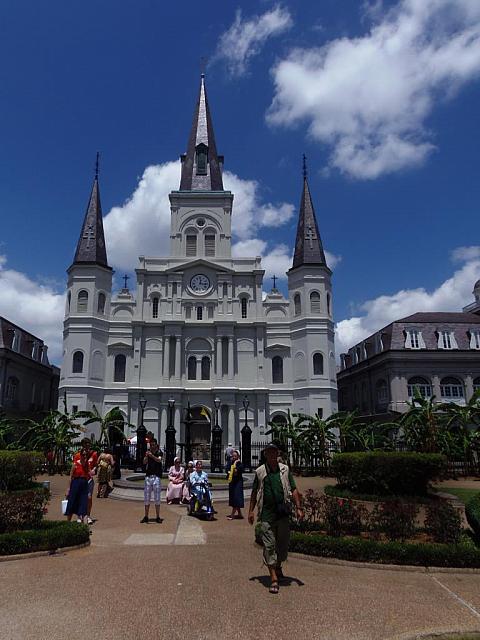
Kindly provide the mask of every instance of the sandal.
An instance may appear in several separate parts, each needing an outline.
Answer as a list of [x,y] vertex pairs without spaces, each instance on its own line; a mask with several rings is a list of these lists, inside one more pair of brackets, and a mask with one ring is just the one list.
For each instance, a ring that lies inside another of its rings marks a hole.
[[234,516],[228,515],[225,517],[229,520],[233,520],[234,518]]
[[277,581],[273,581],[269,589],[269,593],[274,594],[278,594],[279,592],[279,585]]

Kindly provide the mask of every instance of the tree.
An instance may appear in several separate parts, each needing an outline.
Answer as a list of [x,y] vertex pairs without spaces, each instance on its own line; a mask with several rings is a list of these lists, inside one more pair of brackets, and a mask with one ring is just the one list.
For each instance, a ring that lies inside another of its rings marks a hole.
[[304,425],[299,436],[300,440],[303,444],[309,460],[309,465],[313,473],[315,467],[321,467],[326,468],[330,457],[331,450],[338,439],[333,431],[336,427],[334,416],[324,419],[318,414],[311,416],[297,413],[298,417],[303,419]]
[[[100,423],[100,435],[98,439],[99,444],[103,445],[104,444],[111,445],[111,438],[112,434],[119,436],[123,440],[125,438],[124,431],[125,420],[118,406],[111,409],[102,417],[94,404],[91,411],[80,411],[75,414],[76,419],[77,418],[85,419],[84,426],[96,423]],[[127,426],[135,426],[129,424]]]
[[440,451],[439,427],[445,422],[445,415],[442,406],[434,402],[436,397],[424,398],[416,388],[414,397],[409,405],[409,410],[399,419],[399,425],[403,431],[403,438],[408,447],[415,451],[429,453]]
[[288,409],[286,420],[281,422],[269,422],[268,425],[270,428],[265,435],[272,435],[272,439],[286,455],[294,468],[299,468],[304,450],[304,442],[300,439],[301,429],[306,417],[300,414],[292,414]]
[[459,405],[453,402],[443,404],[442,409],[445,415],[445,419],[446,433],[442,436],[443,443],[442,452],[451,457],[464,457],[472,468],[474,461],[474,451],[479,448],[480,432],[480,389],[477,389],[470,400],[466,405]]

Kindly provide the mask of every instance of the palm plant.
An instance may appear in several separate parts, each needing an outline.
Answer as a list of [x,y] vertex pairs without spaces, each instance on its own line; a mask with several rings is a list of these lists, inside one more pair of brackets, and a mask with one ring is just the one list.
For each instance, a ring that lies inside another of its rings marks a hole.
[[430,398],[424,398],[415,388],[415,394],[409,406],[409,410],[400,418],[399,425],[403,431],[403,437],[408,447],[415,451],[428,453],[439,452],[440,450],[441,431],[440,426],[445,420],[445,415],[441,405],[435,403],[435,395]]
[[292,414],[288,409],[286,421],[278,423],[272,421],[268,423],[269,429],[265,435],[272,435],[272,440],[288,455],[288,460],[294,468],[299,468],[303,452],[303,442],[300,438],[301,429],[306,417],[299,414]]
[[[110,409],[103,417],[99,412],[94,404],[91,411],[80,411],[75,414],[75,418],[80,418],[85,420],[83,424],[87,426],[98,422],[100,426],[100,437],[97,439],[100,445],[106,444],[110,447],[112,434],[117,435],[123,440],[124,438],[124,430],[125,420],[118,406]],[[127,426],[135,426],[129,424]]]
[[330,456],[330,450],[337,440],[334,430],[336,426],[334,415],[324,419],[318,414],[311,416],[300,414],[296,414],[303,419],[304,425],[300,434],[299,438],[303,443],[309,459],[312,472],[315,466],[320,466],[326,469]]
[[0,450],[3,449],[11,448],[13,438],[14,440],[15,429],[10,419],[6,417],[6,416],[3,412],[0,416]]
[[469,401],[466,405],[458,405],[453,402],[443,404],[442,408],[445,414],[446,438],[449,445],[450,452],[444,451],[450,457],[463,457],[467,459],[467,463],[471,468],[473,465],[473,456],[474,450],[478,448],[478,443],[480,435],[480,389],[477,389]]

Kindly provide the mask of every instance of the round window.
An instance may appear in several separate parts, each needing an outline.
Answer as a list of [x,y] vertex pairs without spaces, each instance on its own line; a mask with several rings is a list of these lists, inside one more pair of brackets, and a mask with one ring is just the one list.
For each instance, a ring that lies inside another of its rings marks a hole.
[[205,219],[203,218],[198,218],[196,221],[196,223],[198,227],[202,227],[205,226]]

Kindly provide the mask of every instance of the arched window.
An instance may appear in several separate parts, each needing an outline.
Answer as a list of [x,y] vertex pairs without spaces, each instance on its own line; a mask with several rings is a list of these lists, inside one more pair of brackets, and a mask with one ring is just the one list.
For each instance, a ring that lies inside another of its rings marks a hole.
[[201,362],[201,379],[204,380],[209,380],[210,378],[210,358],[207,356],[203,356]]
[[186,256],[188,257],[192,257],[196,256],[197,252],[197,236],[193,234],[187,234],[186,237]]
[[331,315],[331,298],[330,293],[327,293],[327,311],[328,315]]
[[152,318],[158,318],[159,306],[159,299],[156,295],[152,300]]
[[6,398],[11,401],[15,401],[17,396],[19,383],[17,378],[12,376],[8,378],[6,389]]
[[88,293],[86,290],[82,290],[78,293],[77,304],[77,312],[80,313],[85,313],[87,312],[88,302]]
[[440,382],[441,397],[448,399],[456,399],[464,397],[464,388],[462,382],[458,379],[454,377],[445,377]]
[[226,283],[223,283],[223,297],[228,297],[228,283],[224,282]]
[[188,369],[187,375],[189,380],[196,380],[196,370],[197,364],[196,357],[191,355],[188,359],[188,365],[187,369]]
[[189,305],[188,304],[185,308],[185,315],[186,319],[191,319],[192,313],[192,307]]
[[119,354],[115,356],[114,365],[114,382],[124,382],[126,373],[126,356],[123,354]]
[[389,398],[388,395],[388,388],[386,380],[382,379],[376,382],[376,400],[378,406],[383,406],[388,403]]
[[432,387],[430,383],[427,379],[422,377],[417,376],[409,379],[408,382],[408,398],[415,398],[415,393],[420,394],[424,398],[432,398]]
[[286,426],[287,424],[287,420],[285,415],[281,414],[276,414],[271,420],[272,423],[279,426]]
[[68,314],[70,312],[71,304],[71,292],[69,291],[67,295],[67,306],[66,310]]
[[97,311],[98,313],[103,315],[105,312],[106,297],[104,293],[100,292],[98,295],[97,307]]
[[202,320],[203,316],[203,307],[201,306],[197,306],[196,310],[196,314],[197,320]]
[[205,256],[208,257],[214,257],[215,255],[215,245],[216,237],[214,233],[206,233],[204,236],[204,244]]
[[272,382],[275,384],[279,384],[283,383],[283,360],[281,356],[275,356],[272,360]]
[[301,314],[301,301],[300,294],[296,293],[294,297],[294,312],[295,316],[297,316]]
[[241,317],[243,318],[247,318],[247,309],[248,301],[246,297],[242,297],[241,300]]
[[73,353],[72,365],[72,373],[82,373],[83,371],[83,367],[84,357],[83,352],[79,351],[77,351]]
[[207,175],[207,162],[208,148],[204,143],[197,145],[196,152],[196,171],[197,175]]
[[314,375],[323,375],[324,371],[323,359],[323,355],[320,353],[315,353],[313,356],[313,371]]
[[310,305],[311,309],[310,309],[312,314],[320,314],[321,309],[320,308],[320,294],[315,291],[310,294]]

